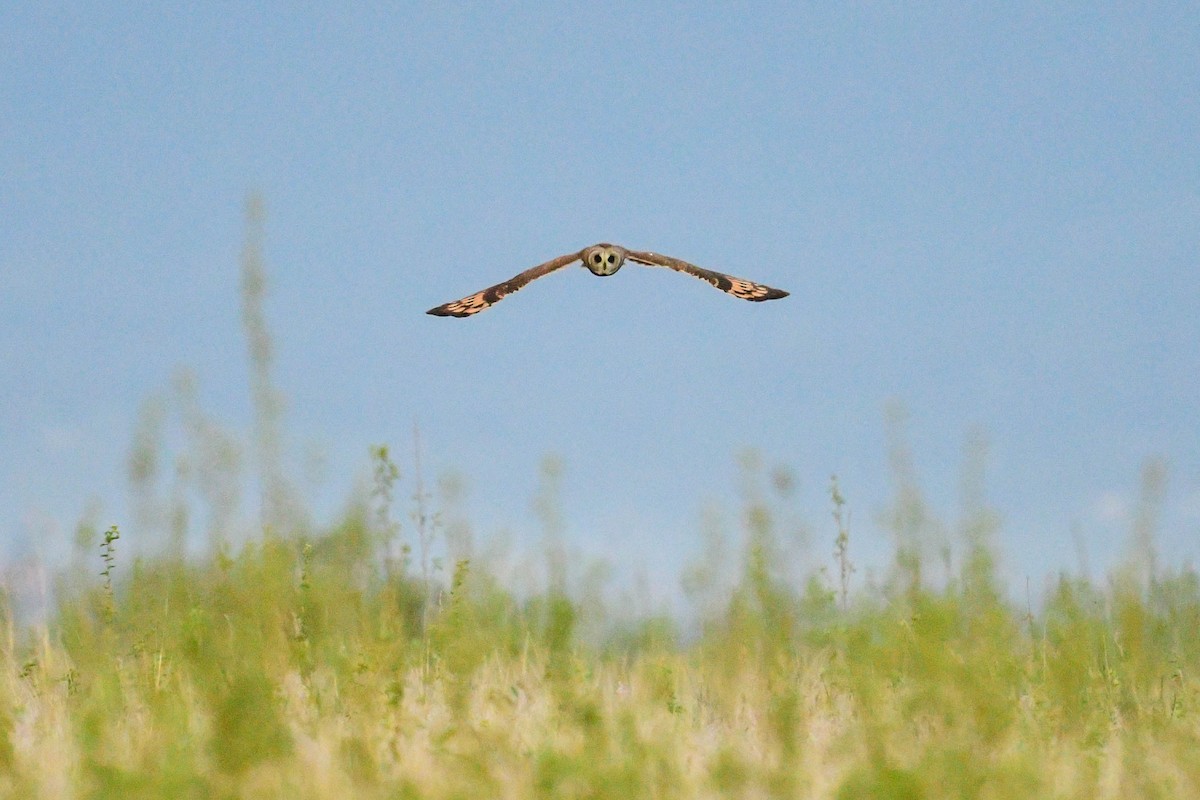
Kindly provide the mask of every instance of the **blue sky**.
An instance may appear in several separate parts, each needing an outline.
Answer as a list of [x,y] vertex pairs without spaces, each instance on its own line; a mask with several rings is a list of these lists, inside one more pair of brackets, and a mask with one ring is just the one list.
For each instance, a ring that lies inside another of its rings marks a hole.
[[[1079,6],[1033,3],[973,4],[493,5],[374,8],[308,5],[26,4],[0,10],[0,537],[52,556],[90,504],[102,523],[121,522],[133,541],[124,468],[139,407],[183,366],[195,372],[201,404],[224,425],[245,433],[252,420],[237,291],[246,195],[259,191],[267,203],[268,316],[277,345],[276,381],[287,397],[287,443],[313,507],[329,518],[367,469],[367,447],[388,441],[411,479],[412,425],[419,424],[429,475],[462,474],[476,539],[507,536],[534,548],[538,529],[531,507],[542,457],[561,455],[568,537],[579,551],[662,577],[697,554],[704,509],[738,505],[738,453],[749,447],[796,473],[795,513],[811,526],[816,557],[831,549],[827,479],[837,472],[855,515],[855,549],[865,563],[888,546],[877,520],[890,498],[885,408],[902,402],[915,463],[935,511],[954,518],[966,441],[977,428],[989,439],[988,500],[1002,513],[1004,566],[1013,581],[1076,565],[1080,539],[1096,572],[1122,554],[1143,462],[1161,457],[1170,469],[1159,546],[1171,564],[1200,557],[1200,11],[1189,4]],[[630,266],[608,281],[575,269],[543,279],[475,319],[433,319],[423,311],[598,240],[655,250],[792,291],[789,299],[744,304],[682,275]]]

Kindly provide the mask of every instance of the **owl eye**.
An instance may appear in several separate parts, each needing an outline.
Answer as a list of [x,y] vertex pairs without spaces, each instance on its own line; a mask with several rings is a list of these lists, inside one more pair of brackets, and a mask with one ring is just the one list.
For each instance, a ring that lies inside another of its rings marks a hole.
[[614,253],[609,253],[607,257],[608,264],[612,264],[616,262],[616,257]]
[[602,263],[603,257],[600,252],[594,252],[591,259],[594,264],[598,265]]

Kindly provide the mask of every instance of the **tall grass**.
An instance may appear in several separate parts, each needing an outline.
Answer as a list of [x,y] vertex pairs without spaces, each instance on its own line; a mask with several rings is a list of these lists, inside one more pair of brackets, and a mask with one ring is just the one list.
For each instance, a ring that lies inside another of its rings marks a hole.
[[[883,579],[854,588],[852,499],[831,483],[828,524],[806,532],[811,549],[830,555],[829,564],[804,569],[791,556],[790,475],[775,473],[767,491],[752,459],[736,535],[706,529],[706,551],[684,576],[696,626],[607,606],[574,577],[562,545],[561,463],[547,460],[537,495],[546,551],[546,588],[508,585],[460,528],[452,534],[417,468],[407,479],[386,445],[370,451],[372,483],[337,522],[322,528],[309,522],[283,471],[281,411],[269,379],[258,209],[251,214],[242,288],[259,420],[251,437],[263,489],[263,516],[248,535],[235,520],[243,445],[201,414],[187,385],[146,407],[129,464],[139,520],[99,537],[81,528],[77,556],[56,584],[54,612],[44,621],[20,622],[5,592],[0,597],[0,798],[491,798],[562,797],[1061,798],[1200,797],[1200,579],[1191,568],[1167,570],[1154,558],[1154,534],[1164,472],[1148,466],[1127,562],[1102,584],[1063,574],[1036,605],[1014,606],[994,572],[996,517],[983,501],[983,443],[968,448],[960,523],[941,524],[925,504],[896,418],[892,445],[896,495],[889,517],[896,556]],[[126,546],[156,529],[166,534],[166,548]],[[444,535],[452,564],[436,564],[430,547]],[[207,532],[206,547],[183,547],[199,528]]]
[[412,565],[386,566],[366,504],[319,534],[271,536],[190,560],[172,552],[127,563],[111,546],[95,553],[94,579],[63,580],[52,620],[22,627],[6,612],[0,639],[0,796],[11,797],[845,797],[1200,797],[1200,637],[1200,581],[1194,571],[1156,572],[1149,583],[1122,569],[1101,587],[1065,574],[1054,584],[1037,616],[1013,607],[998,590],[988,560],[969,558],[943,587],[910,584],[912,562],[893,565],[904,580],[842,599],[841,584],[815,572],[798,585],[779,578],[771,508],[749,509],[742,532],[740,575],[722,603],[710,603],[699,633],[683,637],[668,619],[614,620],[599,637],[578,636],[578,619],[589,610],[562,585],[518,595],[477,562],[462,558],[432,591]]

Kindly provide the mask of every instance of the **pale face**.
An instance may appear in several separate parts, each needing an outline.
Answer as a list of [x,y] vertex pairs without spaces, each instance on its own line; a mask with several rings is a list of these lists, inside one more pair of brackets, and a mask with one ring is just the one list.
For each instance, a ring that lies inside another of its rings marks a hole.
[[599,244],[588,248],[584,251],[582,259],[583,265],[596,276],[610,276],[616,273],[624,263],[626,254],[623,248],[608,244]]

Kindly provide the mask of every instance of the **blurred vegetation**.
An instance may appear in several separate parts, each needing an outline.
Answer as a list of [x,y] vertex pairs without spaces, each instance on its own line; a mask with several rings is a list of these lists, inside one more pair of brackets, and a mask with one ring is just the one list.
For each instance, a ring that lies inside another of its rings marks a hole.
[[[266,526],[250,541],[189,556],[172,551],[130,559],[116,546],[130,539],[128,531],[80,538],[92,551],[59,577],[54,614],[46,622],[19,623],[6,601],[0,641],[0,797],[472,798],[477,797],[1200,797],[1200,580],[1194,570],[1150,570],[1140,550],[1102,586],[1065,574],[1054,583],[1036,613],[1014,607],[997,584],[987,531],[976,518],[959,530],[960,568],[937,587],[922,579],[920,553],[896,561],[879,586],[846,591],[841,577],[849,568],[846,499],[833,487],[829,569],[798,575],[788,568],[776,499],[753,499],[742,515],[737,577],[724,588],[698,563],[687,585],[699,620],[693,629],[665,617],[612,614],[580,593],[560,554],[552,551],[545,590],[503,586],[482,557],[460,557],[444,577],[429,577],[394,540],[415,530],[397,523],[391,506],[398,472],[385,448],[374,450],[376,486],[332,528],[293,533]],[[436,512],[428,511],[426,536],[438,535]],[[1138,528],[1130,540],[1145,543],[1153,535]]]
[[[370,480],[333,526],[314,525],[287,478],[282,405],[269,377],[270,342],[262,309],[261,204],[252,204],[242,289],[258,419],[251,439],[256,478],[245,477],[241,442],[199,411],[191,378],[148,403],[137,429],[129,467],[137,520],[101,532],[82,523],[72,564],[58,575],[51,616],[24,621],[7,588],[0,595],[0,798],[693,798],[1057,798],[1200,797],[1200,579],[1192,568],[1166,569],[1154,557],[1154,536],[1165,471],[1149,464],[1126,563],[1101,584],[1064,573],[1034,608],[1014,606],[995,573],[997,516],[983,501],[984,444],[973,441],[964,471],[962,520],[951,526],[934,519],[918,488],[897,413],[892,448],[896,493],[885,520],[895,537],[895,557],[885,576],[854,582],[852,503],[833,480],[826,525],[801,526],[787,501],[795,478],[746,458],[742,510],[731,534],[717,520],[705,528],[705,552],[683,577],[694,623],[607,605],[563,551],[562,463],[547,460],[535,503],[544,526],[545,587],[506,584],[490,555],[475,550],[469,524],[452,511],[458,490],[452,479],[427,492],[417,450],[407,477],[386,445],[370,451]],[[261,516],[248,527],[237,524],[242,485],[257,480]],[[801,550],[829,554],[808,568]],[[133,547],[155,536],[162,547]]]

